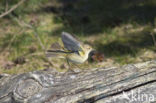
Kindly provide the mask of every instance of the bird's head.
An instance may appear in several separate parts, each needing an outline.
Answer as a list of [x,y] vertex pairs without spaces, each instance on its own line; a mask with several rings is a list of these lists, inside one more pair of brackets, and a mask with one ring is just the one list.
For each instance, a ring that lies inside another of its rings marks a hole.
[[89,54],[93,49],[90,45],[85,44],[84,47],[83,47],[85,52]]

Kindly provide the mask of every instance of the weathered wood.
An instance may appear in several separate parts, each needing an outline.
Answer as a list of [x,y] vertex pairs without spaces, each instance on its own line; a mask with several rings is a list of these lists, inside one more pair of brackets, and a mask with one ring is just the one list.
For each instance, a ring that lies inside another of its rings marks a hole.
[[8,76],[4,76],[0,78],[0,103],[25,103],[23,102],[30,103],[76,103],[94,103],[92,102],[102,103],[152,103],[156,102],[156,61],[149,61],[144,63],[132,64],[126,65],[121,67],[99,68],[91,69],[80,71],[76,73],[57,73],[51,69],[44,71],[36,71],[18,75]]

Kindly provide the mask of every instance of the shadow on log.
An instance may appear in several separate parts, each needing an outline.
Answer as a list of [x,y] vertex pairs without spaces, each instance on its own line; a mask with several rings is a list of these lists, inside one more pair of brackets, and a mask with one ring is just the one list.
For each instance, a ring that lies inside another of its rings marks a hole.
[[64,73],[66,74],[55,72],[57,71],[52,71],[52,69],[44,71],[37,71],[16,75],[4,75],[0,76],[0,103],[155,103],[156,101],[156,61],[150,61],[142,63],[136,64],[131,64],[120,67],[100,68],[86,70],[80,71],[74,74],[70,73]]

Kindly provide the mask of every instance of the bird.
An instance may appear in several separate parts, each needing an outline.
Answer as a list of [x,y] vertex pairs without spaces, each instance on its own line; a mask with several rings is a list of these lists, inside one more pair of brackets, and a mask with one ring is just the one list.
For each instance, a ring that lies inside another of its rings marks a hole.
[[51,48],[52,48],[54,49],[47,50],[47,57],[57,58],[61,58],[66,59],[67,62],[69,67],[70,67],[70,63],[75,64],[81,64],[85,62],[88,59],[89,55],[89,54],[93,49],[90,45],[86,44],[84,44],[81,42],[77,40],[70,34],[66,32],[62,32],[61,37],[62,42],[63,46],[62,46],[58,43],[59,42],[53,43]]

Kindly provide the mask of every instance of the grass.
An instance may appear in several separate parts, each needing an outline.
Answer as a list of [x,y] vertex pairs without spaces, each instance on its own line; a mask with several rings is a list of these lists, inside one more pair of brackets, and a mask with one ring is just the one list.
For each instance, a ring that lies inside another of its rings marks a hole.
[[[78,37],[82,41],[90,44],[98,51],[105,55],[105,60],[102,62],[85,63],[79,67],[84,68],[103,67],[116,65],[118,66],[123,65],[129,63],[133,63],[145,61],[154,59],[156,57],[155,50],[156,50],[151,33],[156,34],[153,30],[155,29],[156,23],[156,19],[155,8],[156,4],[155,0],[144,0],[144,2],[138,0],[129,2],[128,0],[116,0],[118,1],[110,0],[89,0],[69,1],[62,0],[54,1],[56,0],[48,1],[48,0],[44,3],[37,3],[33,9],[30,5],[22,14],[20,10],[14,12],[13,16],[10,15],[0,20],[0,26],[1,24],[0,33],[0,73],[18,74],[35,70],[40,70],[45,69],[50,67],[45,56],[38,39],[33,35],[37,32],[42,42],[46,49],[50,48],[51,44],[59,40],[62,31],[66,31],[72,33]],[[52,68],[57,68],[58,71],[65,71],[66,64],[61,70],[60,68],[63,63],[64,65],[64,60],[55,60],[51,62],[54,64]],[[22,23],[24,22],[28,24],[31,23],[35,26],[36,31],[33,29],[27,27]],[[14,63],[21,60],[22,62]],[[16,22],[18,18],[19,22]]]

